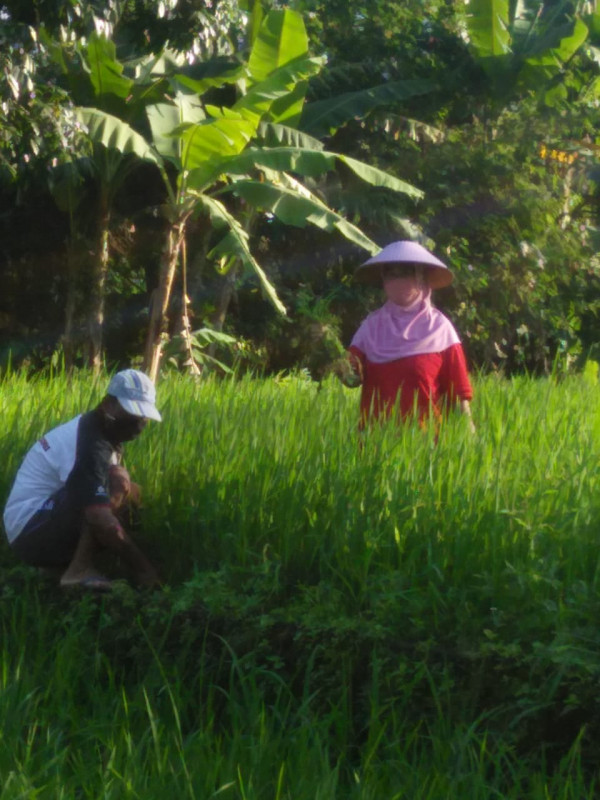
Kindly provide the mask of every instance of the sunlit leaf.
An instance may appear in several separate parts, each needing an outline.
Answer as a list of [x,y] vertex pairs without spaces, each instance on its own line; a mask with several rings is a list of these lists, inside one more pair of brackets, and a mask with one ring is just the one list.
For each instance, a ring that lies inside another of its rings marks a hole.
[[241,180],[234,183],[230,190],[254,207],[272,213],[285,224],[303,228],[310,224],[328,232],[339,231],[343,236],[371,254],[378,252],[380,248],[358,228],[313,196],[305,188],[303,193],[297,184],[291,188],[285,186],[249,180]]
[[216,224],[227,227],[229,231],[222,241],[208,254],[211,258],[234,255],[238,257],[244,266],[252,271],[257,275],[266,296],[272,304],[281,314],[285,315],[287,311],[278,296],[275,288],[251,253],[248,244],[248,235],[236,218],[231,215],[223,204],[215,198],[211,198],[202,194],[198,199],[198,204],[203,206]]
[[123,76],[123,66],[116,59],[116,48],[113,42],[100,35],[93,33],[90,37],[87,49],[87,57],[90,69],[90,79],[97,96],[113,94],[125,100],[130,93],[133,85],[133,81]]
[[374,186],[385,188],[417,198],[423,197],[423,192],[410,184],[365,163],[341,154],[324,151],[310,151],[297,148],[249,148],[239,156],[222,165],[230,173],[246,173],[257,167],[266,167],[270,169],[297,173],[304,176],[316,177],[334,169],[338,163],[344,164],[364,181]]
[[256,125],[240,115],[236,118],[225,118],[213,120],[203,124],[191,125],[180,132],[183,145],[181,158],[183,169],[188,170],[208,166],[213,159],[218,161],[229,155],[237,155],[247,146],[256,130]]
[[480,59],[505,55],[510,52],[511,38],[509,30],[509,0],[470,0],[468,7],[467,28],[470,41]]
[[107,113],[94,108],[76,107],[74,111],[75,116],[86,126],[90,139],[95,143],[124,154],[132,154],[143,160],[159,163],[159,159],[156,153],[145,139],[125,122]]
[[576,20],[574,25],[569,25],[560,29],[563,35],[565,30],[569,31],[557,41],[555,46],[540,51],[526,59],[518,77],[521,85],[530,86],[534,88],[538,86],[541,78],[548,81],[562,70],[565,63],[577,52],[587,39],[589,31],[586,25],[580,20]]
[[298,13],[289,9],[271,11],[263,20],[253,45],[248,63],[249,71],[253,82],[257,83],[261,82],[276,69],[290,61],[302,56],[308,52],[308,40],[302,16]]
[[179,68],[175,73],[171,73],[171,82],[182,86],[198,95],[203,95],[209,88],[219,88],[226,85],[235,83],[245,73],[245,68],[237,62],[222,58],[216,58],[205,62],[201,62]]
[[161,103],[148,106],[146,111],[152,134],[153,143],[157,151],[164,157],[172,159],[179,159],[181,143],[174,131],[183,123],[198,123],[205,119],[205,113],[195,95],[178,94],[174,99],[174,103]]
[[[285,120],[289,114],[293,115],[298,113],[297,103],[303,100],[303,92],[304,82],[313,75],[318,73],[324,64],[323,58],[303,56],[288,62],[275,70],[262,81],[253,86],[232,106],[237,111],[247,110],[257,117],[257,124],[268,112],[273,121]],[[298,87],[300,81],[301,86],[299,90]]]
[[314,150],[320,151],[324,149],[324,145],[322,141],[292,126],[269,122],[261,122],[257,132],[260,143],[268,147],[273,147],[282,146]]

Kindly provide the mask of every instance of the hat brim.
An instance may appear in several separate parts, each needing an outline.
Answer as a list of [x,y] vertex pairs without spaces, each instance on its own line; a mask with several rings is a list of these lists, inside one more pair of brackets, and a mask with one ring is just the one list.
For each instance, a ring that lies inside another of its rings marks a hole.
[[[382,286],[382,267],[400,263],[409,263],[411,262],[385,261],[378,261],[373,263],[367,262],[361,265],[355,270],[354,279],[359,283],[366,285]],[[426,270],[427,282],[430,288],[435,289],[443,288],[449,286],[453,280],[453,273],[448,268],[420,262],[412,262]]]
[[119,403],[125,411],[134,416],[150,419],[161,422],[162,418],[157,408],[153,404],[146,401],[141,401],[124,399],[117,397]]

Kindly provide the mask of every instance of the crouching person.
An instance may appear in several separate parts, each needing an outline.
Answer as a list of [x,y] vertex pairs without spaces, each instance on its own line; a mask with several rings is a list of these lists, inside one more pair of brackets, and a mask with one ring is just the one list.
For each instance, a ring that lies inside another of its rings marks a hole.
[[140,490],[120,464],[123,443],[139,436],[150,418],[158,421],[162,418],[155,405],[155,386],[144,373],[129,369],[114,375],[109,384],[106,395],[97,407],[52,430],[35,443],[26,455],[18,471],[4,511],[4,526],[12,551],[23,561],[32,566],[60,570],[62,586],[79,586],[101,590],[110,588],[110,581],[98,572],[94,562],[100,550],[110,550],[128,565],[134,583],[151,588],[160,582],[156,571],[123,526],[140,500]]

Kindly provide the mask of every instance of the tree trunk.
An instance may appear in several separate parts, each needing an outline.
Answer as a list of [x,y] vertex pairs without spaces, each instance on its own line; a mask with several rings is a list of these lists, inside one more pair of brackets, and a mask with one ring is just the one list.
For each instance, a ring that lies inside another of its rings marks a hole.
[[105,304],[105,289],[108,270],[109,252],[108,243],[110,216],[107,199],[102,197],[98,237],[93,259],[90,291],[91,295],[88,322],[89,340],[88,363],[94,374],[98,374],[102,366],[102,342]]
[[229,271],[225,277],[221,290],[217,306],[211,320],[214,329],[218,331],[222,331],[230,303],[233,296],[236,281],[238,273],[238,267],[236,263]]
[[64,357],[64,364],[66,372],[71,374],[74,364],[74,357],[75,353],[74,340],[74,323],[77,300],[77,271],[76,267],[72,241],[69,241],[67,249],[67,291],[65,305],[65,325],[63,335],[61,341]]
[[209,235],[204,235],[201,241],[201,245],[195,248],[194,254],[191,267],[188,271],[188,293],[193,301],[198,294],[203,284],[205,277],[204,273],[206,265],[206,257],[209,250]]
[[569,167],[565,173],[563,184],[563,198],[562,211],[560,221],[560,226],[561,230],[566,230],[571,221],[571,195],[574,172],[574,167]]
[[152,380],[156,382],[160,363],[162,344],[162,335],[166,324],[168,308],[180,250],[185,234],[185,220],[170,228],[168,235],[167,247],[163,256],[161,267],[159,285],[153,293],[150,308],[150,317],[144,355],[143,368]]

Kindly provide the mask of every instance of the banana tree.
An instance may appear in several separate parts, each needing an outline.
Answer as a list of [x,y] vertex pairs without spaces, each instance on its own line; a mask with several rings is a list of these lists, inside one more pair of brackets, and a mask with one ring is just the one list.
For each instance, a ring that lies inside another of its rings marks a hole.
[[[158,287],[153,300],[143,367],[155,378],[160,362],[161,344],[177,262],[189,220],[193,215],[204,214],[210,219],[214,236],[220,237],[209,253],[224,274],[239,267],[256,275],[267,298],[280,313],[286,313],[274,287],[252,253],[250,243],[252,220],[260,213],[270,213],[287,224],[316,227],[340,234],[371,254],[379,248],[366,234],[330,207],[301,180],[306,177],[314,179],[342,164],[368,183],[419,198],[423,194],[405,182],[361,162],[324,150],[322,142],[298,129],[309,79],[323,67],[323,59],[309,56],[305,26],[299,14],[288,9],[267,13],[257,30],[247,62],[220,79],[235,82],[239,97],[230,107],[218,107],[199,101],[206,89],[205,84],[176,74],[172,80],[197,94],[192,96],[179,92],[176,103],[161,103],[147,109],[156,151],[177,170],[174,185],[168,185],[168,203],[165,210],[171,225]],[[217,85],[219,79],[213,75],[211,86]]]
[[[126,119],[139,115],[139,108],[154,99],[155,82],[137,81],[125,75],[123,65],[117,61],[115,45],[104,36],[94,33],[84,43],[73,46],[54,41],[42,32],[39,40],[60,68],[75,104],[74,109],[65,109],[66,127],[73,128],[73,118],[83,131],[82,138],[87,141],[87,154],[73,157],[72,166],[97,184],[93,221],[89,291],[87,296],[88,342],[88,363],[96,373],[102,365],[102,339],[106,284],[110,261],[109,236],[113,204],[116,194],[142,161],[159,165],[157,155],[145,139]],[[84,181],[71,180],[70,192],[80,192],[80,197],[71,197],[70,204],[80,204],[85,188]]]
[[77,213],[82,200],[83,194],[81,186],[83,181],[81,165],[76,165],[72,159],[67,161],[52,168],[48,175],[48,185],[53,198],[58,208],[69,217],[69,233],[66,245],[66,269],[67,283],[64,310],[64,330],[62,338],[62,345],[65,367],[69,372],[72,368],[74,361],[74,325],[79,293],[78,291],[79,279],[78,270],[80,254],[83,249],[83,243],[80,237],[80,230],[76,220]]
[[144,137],[122,120],[95,108],[78,107],[75,111],[76,116],[85,128],[91,144],[89,164],[97,181],[97,213],[90,286],[88,319],[89,337],[89,364],[95,373],[100,370],[102,362],[102,339],[106,284],[109,268],[109,235],[112,209],[116,193],[143,160],[160,167],[160,159]]
[[[419,198],[420,191],[360,162],[325,152],[320,141],[298,130],[309,78],[321,70],[324,60],[308,56],[308,41],[301,16],[286,9],[262,16],[254,12],[251,51],[247,62],[207,63],[183,69],[176,55],[166,53],[139,67],[136,81],[126,77],[115,57],[114,45],[101,37],[92,37],[85,52],[79,54],[90,76],[87,83],[66,64],[65,69],[80,97],[86,91],[95,101],[95,106],[76,108],[77,117],[84,125],[92,147],[91,160],[97,167],[99,208],[98,238],[90,315],[95,367],[99,366],[104,285],[108,263],[108,229],[113,194],[140,160],[154,163],[164,180],[166,196],[163,212],[168,222],[168,234],[161,265],[159,284],[153,295],[144,358],[145,369],[155,378],[159,367],[162,340],[174,278],[189,219],[203,212],[220,238],[210,254],[224,272],[241,267],[256,274],[267,297],[282,314],[286,312],[267,276],[251,253],[249,242],[253,219],[261,212],[269,212],[291,225],[311,225],[338,232],[370,253],[378,248],[365,234],[329,207],[298,178],[315,178],[342,163],[365,181]],[[207,91],[234,85],[238,98],[230,107],[217,107],[205,101]],[[145,108],[146,126],[136,119],[136,129],[124,118],[140,107]],[[168,81],[169,96],[161,95]]]
[[519,92],[532,90],[544,93],[545,102],[552,103],[557,94],[562,95],[565,91],[563,86],[552,86],[553,81],[559,78],[570,60],[584,46],[590,30],[581,16],[572,14],[573,3],[564,0],[551,4],[541,2],[527,3],[522,0],[470,0],[466,20],[468,39],[476,59],[488,77],[493,95],[504,103],[509,96]]

